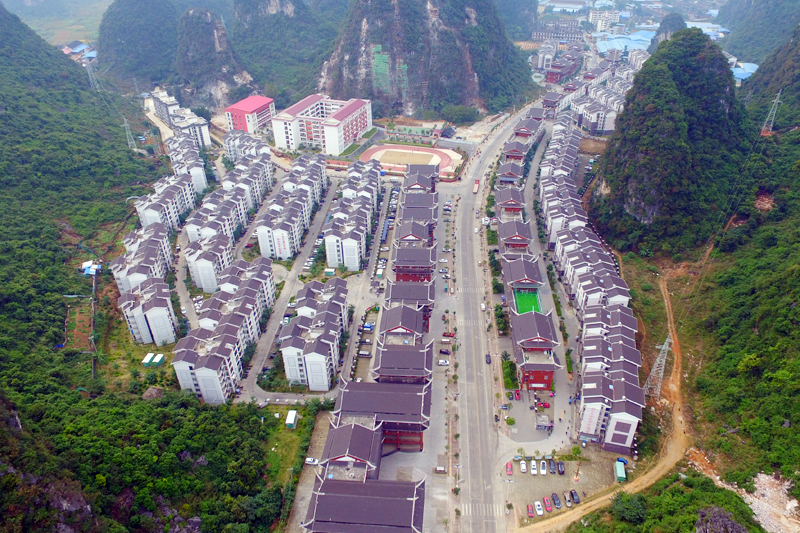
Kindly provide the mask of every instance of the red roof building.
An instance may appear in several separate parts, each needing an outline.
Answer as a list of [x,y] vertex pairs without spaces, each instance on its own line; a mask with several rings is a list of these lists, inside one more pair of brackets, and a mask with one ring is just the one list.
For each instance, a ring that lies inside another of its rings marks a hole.
[[229,131],[238,130],[244,131],[251,134],[263,129],[271,124],[272,119],[275,113],[274,99],[262,96],[254,95],[242,100],[226,108],[225,111]]

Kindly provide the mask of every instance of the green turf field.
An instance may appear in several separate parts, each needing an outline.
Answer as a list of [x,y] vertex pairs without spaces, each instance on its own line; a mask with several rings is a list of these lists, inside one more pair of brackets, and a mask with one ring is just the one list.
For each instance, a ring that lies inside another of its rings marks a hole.
[[536,293],[527,293],[515,292],[515,296],[517,311],[520,314],[527,313],[532,311],[541,312],[541,308],[538,296]]

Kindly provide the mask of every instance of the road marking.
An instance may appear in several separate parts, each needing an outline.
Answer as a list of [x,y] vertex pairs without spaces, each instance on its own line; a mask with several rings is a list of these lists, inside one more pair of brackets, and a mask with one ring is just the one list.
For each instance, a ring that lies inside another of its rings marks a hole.
[[472,503],[474,504],[467,503],[469,504],[464,504],[463,514],[464,516],[493,517],[498,517],[503,515],[503,509],[501,505],[493,504]]
[[462,293],[468,293],[479,294],[484,292],[484,287],[479,286],[477,287],[467,287],[461,286],[457,288],[457,292]]
[[457,321],[457,325],[460,326],[478,326],[482,324],[482,320],[472,320],[458,319]]

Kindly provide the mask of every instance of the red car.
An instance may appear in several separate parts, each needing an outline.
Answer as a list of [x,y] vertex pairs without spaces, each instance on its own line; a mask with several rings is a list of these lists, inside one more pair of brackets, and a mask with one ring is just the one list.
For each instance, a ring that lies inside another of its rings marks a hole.
[[537,405],[537,407],[542,408],[549,408],[550,406],[549,402],[539,402]]
[[528,503],[527,508],[528,517],[533,518],[534,516],[534,512],[533,505]]
[[455,333],[453,332],[446,332],[442,334],[444,335],[442,336],[447,337],[455,337]]
[[518,390],[516,390],[514,394],[515,398],[515,400],[519,401],[521,398],[520,391]]
[[254,246],[254,243],[248,243],[245,246],[246,248],[250,248]]
[[508,461],[506,465],[506,472],[509,476],[513,475],[513,469],[512,462]]
[[552,512],[552,506],[551,501],[549,497],[546,496],[543,498],[544,506],[547,512]]

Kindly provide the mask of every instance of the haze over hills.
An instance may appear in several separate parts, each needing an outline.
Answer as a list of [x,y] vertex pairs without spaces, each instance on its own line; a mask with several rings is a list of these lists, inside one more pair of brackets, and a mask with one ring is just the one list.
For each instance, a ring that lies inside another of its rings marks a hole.
[[731,34],[721,42],[724,49],[743,61],[759,63],[772,51],[788,40],[794,29],[800,22],[800,3],[796,0],[730,0],[720,9],[717,21],[731,30]]
[[506,32],[509,38],[515,41],[528,40],[531,38],[531,34],[535,27],[538,16],[538,0],[495,0],[498,14],[505,25]]
[[623,249],[638,247],[658,251],[679,250],[693,247],[710,235],[712,222],[724,207],[732,176],[736,176],[745,148],[747,122],[741,105],[735,98],[733,77],[721,49],[698,29],[686,29],[675,33],[670,40],[663,43],[635,79],[633,89],[626,95],[626,107],[619,117],[601,165],[602,183],[593,199],[592,210],[602,230],[616,247]]
[[320,89],[336,96],[356,96],[374,99],[373,108],[379,114],[397,113],[412,114],[424,108],[438,110],[448,104],[473,105],[495,111],[511,105],[532,86],[529,69],[521,54],[506,37],[504,27],[492,2],[488,0],[441,0],[434,2],[415,0],[400,2],[359,0],[351,6],[348,19],[332,55],[323,68]]

